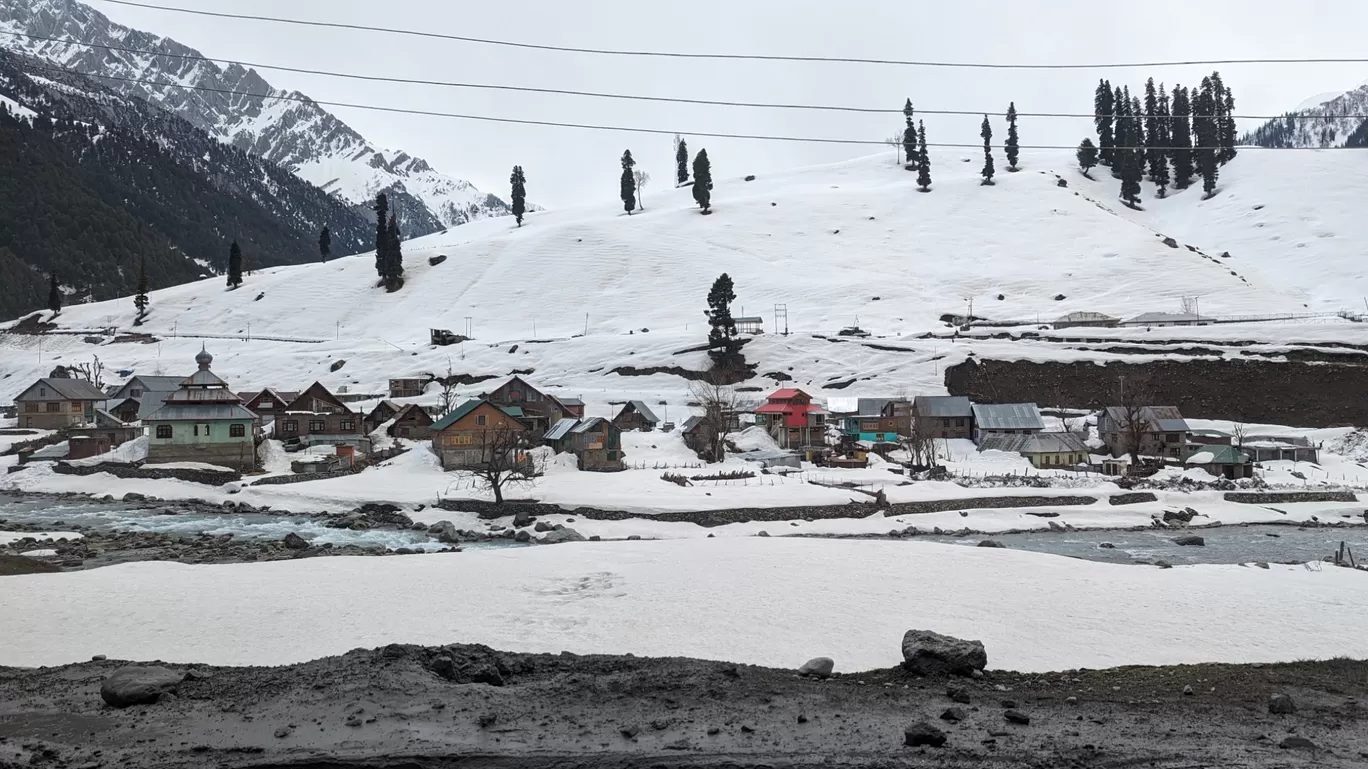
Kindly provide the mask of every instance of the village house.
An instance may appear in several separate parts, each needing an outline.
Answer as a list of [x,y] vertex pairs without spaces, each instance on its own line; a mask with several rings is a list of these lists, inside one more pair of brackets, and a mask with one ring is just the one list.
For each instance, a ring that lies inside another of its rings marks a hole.
[[1252,461],[1249,456],[1233,446],[1212,445],[1201,447],[1200,451],[1192,453],[1183,464],[1189,469],[1201,469],[1216,477],[1222,477],[1233,480],[1253,477]]
[[398,378],[389,380],[389,398],[401,398],[422,396],[430,379],[424,378]]
[[126,423],[103,409],[96,409],[94,422],[86,426],[71,428],[67,431],[69,442],[68,459],[82,459],[102,455],[123,444],[144,435],[141,422]]
[[123,423],[131,423],[138,422],[161,407],[167,398],[179,389],[180,385],[187,377],[181,376],[162,376],[136,375],[109,393],[104,405],[104,409]]
[[955,439],[971,439],[973,435],[974,420],[972,404],[967,397],[955,396],[918,396],[912,401],[910,418],[912,432],[919,436],[930,438]]
[[983,451],[993,450],[1021,454],[1037,469],[1071,468],[1081,464],[1089,464],[1090,452],[1082,438],[1074,433],[1064,432],[1043,432],[1028,434],[989,434],[978,447]]
[[842,416],[839,421],[841,433],[852,441],[872,443],[897,443],[899,439],[899,420],[893,413],[894,399],[860,398],[856,400],[857,408],[856,413]]
[[277,415],[284,412],[291,402],[299,397],[300,392],[279,391],[271,388],[267,388],[260,391],[238,393],[247,408],[258,415],[260,423],[269,424],[274,422]]
[[1044,422],[1035,403],[1017,403],[1015,404],[976,404],[972,405],[973,439],[976,445],[982,446],[984,440],[993,435],[1027,435],[1044,431]]
[[534,435],[543,435],[555,422],[565,418],[583,418],[585,404],[578,398],[559,398],[543,393],[520,377],[514,376],[498,388],[481,397],[498,407],[520,409],[519,417]]
[[810,395],[797,388],[782,388],[768,396],[765,404],[755,410],[756,424],[767,430],[781,448],[802,451],[810,462],[814,457],[827,452],[826,437],[826,410],[813,402]]
[[705,417],[700,415],[694,415],[687,418],[681,425],[679,431],[687,447],[700,457],[704,457],[711,448],[711,437],[707,428]]
[[1161,457],[1176,464],[1182,462],[1188,453],[1187,446],[1188,425],[1177,408],[1170,406],[1148,406],[1140,407],[1108,406],[1099,414],[1097,427],[1099,436],[1113,455],[1131,454],[1133,437],[1138,431],[1140,435],[1139,445],[1136,451],[1139,455]]
[[1161,327],[1184,326],[1202,326],[1214,323],[1215,319],[1199,315],[1195,313],[1185,313],[1152,312],[1142,314],[1120,322],[1119,325],[1123,327]]
[[394,422],[387,431],[389,436],[415,440],[424,440],[430,438],[432,425],[434,421],[431,415],[423,408],[415,404],[407,404],[400,409],[393,418]]
[[298,439],[303,445],[348,445],[359,449],[364,453],[369,453],[369,441],[364,438],[362,417],[352,410],[340,399],[319,382],[315,382],[287,405],[283,413],[277,416],[275,434],[278,439],[285,440]]
[[621,430],[634,430],[649,431],[654,430],[660,421],[644,401],[634,400],[624,404],[612,421],[615,426]]
[[576,455],[579,469],[585,471],[617,471],[625,469],[624,454],[621,448],[621,429],[611,422],[599,416],[581,420],[569,418],[560,420],[542,437],[545,443],[558,453],[570,453]]
[[1255,462],[1284,461],[1317,463],[1319,459],[1319,448],[1306,437],[1249,435],[1245,437],[1239,446],[1240,450],[1249,456]]
[[96,408],[107,400],[107,395],[89,382],[82,379],[50,378],[40,379],[15,398],[19,427],[26,428],[56,430],[94,423]]
[[368,435],[376,430],[383,424],[396,416],[403,407],[389,400],[382,400],[368,413],[363,417],[363,431]]
[[1096,327],[1111,328],[1119,325],[1120,319],[1102,313],[1094,312],[1079,311],[1066,314],[1052,323],[1053,329],[1062,329],[1080,327]]
[[203,350],[194,357],[199,370],[182,382],[178,390],[167,398],[163,406],[143,419],[149,434],[147,462],[156,464],[176,462],[199,462],[249,472],[256,469],[256,450],[254,430],[256,415],[244,406],[238,396],[229,390],[226,382],[211,372],[212,355]]
[[460,405],[430,427],[433,449],[445,470],[478,468],[489,462],[492,449],[501,444],[506,448],[511,444],[527,445],[528,425],[503,409],[483,399],[472,399]]

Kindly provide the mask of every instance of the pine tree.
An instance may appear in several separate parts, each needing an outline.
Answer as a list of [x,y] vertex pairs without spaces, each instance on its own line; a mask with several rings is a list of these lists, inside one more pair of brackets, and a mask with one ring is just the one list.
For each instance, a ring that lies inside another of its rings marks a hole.
[[688,182],[689,178],[689,156],[686,142],[680,138],[676,150],[676,175],[677,185],[682,185]]
[[242,281],[242,253],[238,244],[235,239],[230,246],[230,251],[228,263],[228,269],[227,284],[230,289],[234,289],[241,285]]
[[912,164],[917,153],[917,131],[913,121],[914,110],[909,97],[904,107],[903,112],[906,124],[903,136],[903,140],[902,144],[905,156],[909,165]]
[[1017,123],[1017,113],[1013,102],[1010,102],[1006,117],[1008,124],[1008,131],[1005,146],[1005,152],[1009,165],[1009,172],[1018,172],[1019,142]]
[[1194,160],[1192,150],[1191,102],[1188,89],[1176,85],[1173,92],[1171,127],[1169,141],[1173,149],[1171,154],[1175,187],[1181,191],[1190,186],[1194,171]]
[[324,225],[319,237],[319,246],[322,263],[326,263],[331,253],[331,234],[328,227]]
[[50,287],[48,301],[48,307],[55,317],[60,313],[62,306],[62,297],[57,276],[55,273],[50,273]]
[[378,276],[383,280],[387,277],[388,249],[389,244],[388,231],[389,205],[387,197],[383,192],[378,194],[374,208],[377,217],[376,236],[376,267]]
[[1167,93],[1161,83],[1159,89],[1156,110],[1156,123],[1151,143],[1154,153],[1151,157],[1151,178],[1157,188],[1156,194],[1161,199],[1166,197],[1167,187],[1170,182],[1169,159],[1171,143],[1171,125],[1170,108]]
[[994,185],[993,178],[995,171],[994,162],[992,154],[991,143],[992,132],[990,121],[985,113],[981,126],[981,136],[984,142],[985,162],[981,172],[983,179],[980,185],[987,186]]
[[924,121],[920,121],[919,125],[918,170],[917,183],[921,192],[928,192],[932,181],[930,174],[930,163],[927,148],[926,134]]
[[635,180],[633,169],[635,162],[629,149],[623,153],[621,160],[622,172],[620,179],[620,195],[626,212],[630,215],[636,209],[635,186]]
[[1146,173],[1147,163],[1147,148],[1149,144],[1149,139],[1144,119],[1144,108],[1139,98],[1135,96],[1132,100],[1129,112],[1132,117],[1133,135],[1135,145],[1133,149],[1135,167],[1138,173],[1138,181],[1143,182]]
[[1155,179],[1155,171],[1158,161],[1157,155],[1162,154],[1160,139],[1158,96],[1155,83],[1152,77],[1146,81],[1143,106],[1145,121],[1145,129],[1146,163],[1151,181]]
[[701,208],[703,214],[710,214],[710,195],[712,188],[712,183],[710,169],[710,162],[705,149],[701,149],[693,161],[693,197]]
[[1236,124],[1233,116],[1235,107],[1232,91],[1227,87],[1225,91],[1222,113],[1223,117],[1223,122],[1220,129],[1222,151],[1221,162],[1226,163],[1235,158],[1237,153],[1235,147],[1238,141]]
[[146,269],[146,260],[144,256],[140,261],[139,273],[134,304],[140,318],[145,314],[150,301],[148,295],[148,281]]
[[1117,100],[1117,127],[1115,155],[1113,174],[1121,179],[1120,197],[1127,205],[1134,208],[1138,206],[1141,189],[1140,183],[1143,176],[1143,146],[1139,143],[1138,119],[1134,114],[1135,103],[1123,91],[1123,98]]
[[401,285],[404,272],[402,260],[402,237],[396,214],[391,213],[387,228],[387,263],[386,282],[392,288],[396,288]]
[[1113,126],[1115,106],[1113,91],[1109,82],[1100,79],[1095,94],[1095,123],[1098,135],[1099,160],[1101,165],[1110,166],[1113,161],[1113,148],[1115,144]]
[[1199,93],[1193,105],[1194,116],[1195,154],[1197,169],[1203,180],[1204,199],[1214,196],[1218,175],[1219,155],[1219,117],[1217,111],[1214,82],[1208,77],[1203,79]]
[[717,368],[729,368],[741,362],[740,349],[737,330],[730,308],[731,302],[735,300],[734,285],[728,274],[724,273],[716,279],[709,292],[707,299],[709,309],[705,313],[709,320],[710,327],[708,343],[708,353]]
[[1089,138],[1084,138],[1080,144],[1076,152],[1076,157],[1083,174],[1090,178],[1089,173],[1090,169],[1098,165],[1098,149]]
[[1130,146],[1130,121],[1124,117],[1127,110],[1127,101],[1122,98],[1121,89],[1117,89],[1113,101],[1115,112],[1113,116],[1114,121],[1113,146],[1111,150],[1111,171],[1113,178],[1123,178],[1125,169],[1129,159],[1129,155],[1119,148]]
[[512,209],[517,225],[521,226],[526,209],[525,196],[526,196],[524,172],[520,165],[514,165],[510,179],[511,187]]

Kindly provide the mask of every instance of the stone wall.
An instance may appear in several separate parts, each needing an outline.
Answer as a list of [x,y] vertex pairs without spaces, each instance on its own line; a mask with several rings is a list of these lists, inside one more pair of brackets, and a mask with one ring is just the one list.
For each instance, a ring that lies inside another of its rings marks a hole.
[[1157,502],[1157,498],[1155,494],[1148,492],[1135,492],[1113,495],[1108,498],[1108,503],[1114,506],[1135,504],[1151,502]]
[[972,360],[946,369],[945,383],[949,393],[988,403],[1033,402],[1043,405],[1095,409],[1114,404],[1120,376],[1126,376],[1127,385],[1144,381],[1155,403],[1178,406],[1185,417],[1316,427],[1368,425],[1368,366],[1244,360],[1151,361],[1142,363],[1046,362],[987,360]]
[[241,480],[241,474],[233,471],[216,471],[201,469],[177,468],[145,468],[128,464],[108,462],[91,465],[73,465],[63,462],[59,462],[54,465],[54,472],[73,475],[92,475],[100,473],[108,473],[120,478],[131,479],[174,479],[214,486],[220,486],[224,484]]
[[258,479],[250,483],[251,486],[274,485],[289,484],[343,477],[357,473],[365,468],[361,464],[350,468],[325,472],[299,473],[289,475],[271,476]]
[[1325,491],[1321,492],[1228,492],[1223,496],[1226,501],[1239,503],[1264,505],[1269,504],[1283,504],[1305,502],[1335,502],[1354,503],[1358,501],[1356,493],[1347,491]]

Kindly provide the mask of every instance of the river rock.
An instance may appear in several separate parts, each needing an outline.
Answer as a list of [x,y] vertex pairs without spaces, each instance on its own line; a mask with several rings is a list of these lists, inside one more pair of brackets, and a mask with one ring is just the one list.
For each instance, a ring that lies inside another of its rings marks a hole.
[[1002,542],[995,540],[989,539],[980,541],[977,545],[977,547],[986,548],[1005,548],[1006,546]]
[[968,717],[968,712],[965,708],[953,706],[943,712],[940,716],[941,719],[952,723],[961,721]]
[[296,533],[291,531],[283,539],[284,546],[289,549],[296,550],[304,550],[310,547],[309,542]]
[[920,675],[936,675],[945,674],[970,675],[976,670],[985,669],[987,662],[986,651],[981,641],[961,639],[925,630],[908,630],[902,640],[903,668]]
[[1296,707],[1294,702],[1290,696],[1284,693],[1276,693],[1270,696],[1268,704],[1268,712],[1271,714],[1286,715],[1296,713]]
[[1030,725],[1030,716],[1013,709],[1009,709],[1004,712],[1004,717],[1008,722],[1021,725]]
[[538,542],[542,544],[556,544],[568,542],[584,542],[586,538],[575,530],[567,527],[547,532]]
[[436,538],[441,542],[451,544],[459,544],[459,538],[458,531],[453,523],[447,520],[443,520],[433,524],[428,529],[428,533]]
[[930,723],[924,722],[919,722],[908,726],[904,731],[904,742],[906,746],[913,747],[929,746],[934,747],[940,747],[944,745],[947,739],[945,733]]
[[552,531],[554,528],[548,521],[537,521],[534,527],[534,531],[541,533]]
[[1279,743],[1279,747],[1283,749],[1307,749],[1314,750],[1317,748],[1316,744],[1309,739],[1298,736],[1290,736],[1285,738]]
[[1195,535],[1185,535],[1173,539],[1174,543],[1180,546],[1190,546],[1205,547],[1205,541],[1203,537]]
[[184,675],[159,666],[128,665],[118,669],[103,682],[100,691],[102,699],[109,705],[119,708],[142,704],[156,704],[164,694],[177,692],[180,684],[184,679]]
[[522,543],[529,543],[532,539],[532,535],[525,529],[519,529],[514,536],[514,541]]
[[817,657],[808,661],[801,666],[797,672],[801,675],[825,679],[831,677],[834,669],[834,659],[827,657]]
[[514,514],[514,520],[513,525],[518,528],[525,527],[532,524],[533,518],[530,512],[525,509],[519,509]]
[[1169,523],[1176,522],[1189,523],[1196,514],[1196,512],[1190,508],[1186,508],[1182,511],[1169,510],[1164,512],[1163,517],[1164,522]]

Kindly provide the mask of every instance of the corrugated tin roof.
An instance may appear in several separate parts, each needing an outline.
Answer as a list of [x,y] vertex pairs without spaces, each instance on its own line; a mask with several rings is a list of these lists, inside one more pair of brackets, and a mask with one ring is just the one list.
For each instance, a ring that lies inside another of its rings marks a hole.
[[857,398],[857,414],[860,416],[880,416],[884,407],[896,399],[891,398]]
[[997,434],[985,436],[980,446],[980,450],[993,450],[1026,454],[1039,453],[1090,453],[1084,441],[1076,433],[1063,433],[1037,433],[1026,435],[1007,435]]
[[1211,445],[1194,454],[1186,460],[1185,464],[1192,465],[1222,464],[1235,465],[1240,465],[1248,463],[1250,458],[1235,447],[1223,445]]
[[596,430],[599,424],[607,421],[600,417],[592,417],[581,421],[571,430],[575,433],[580,434],[593,430]]
[[1141,325],[1153,323],[1195,323],[1199,322],[1208,323],[1214,322],[1213,318],[1190,313],[1148,312],[1123,321],[1123,325]]
[[[1143,420],[1147,428],[1144,432],[1187,432],[1189,428],[1177,407],[1169,406],[1146,406],[1139,409],[1139,419]],[[1118,429],[1124,429],[1128,422],[1125,406],[1110,406],[1105,409],[1107,418],[1117,425]]]
[[641,415],[646,422],[657,423],[660,421],[647,405],[644,401],[637,400],[627,402],[633,407],[637,413]]
[[85,380],[81,379],[49,378],[41,378],[36,384],[42,385],[68,400],[81,400],[104,401],[107,397],[104,392]]
[[1034,403],[1018,403],[1016,404],[973,404],[972,411],[976,427],[983,430],[1025,430],[1029,429],[1044,430],[1044,424],[1038,409]]
[[488,402],[482,399],[471,399],[459,405],[435,423],[431,428],[435,431],[443,430],[466,416],[481,404]]
[[573,428],[578,424],[578,419],[566,418],[557,421],[544,436],[544,440],[552,441],[559,440],[563,438],[570,433]]
[[569,406],[583,406],[584,402],[581,398],[577,397],[555,396],[555,397],[562,405]]
[[1102,313],[1083,311],[1075,311],[1062,316],[1055,321],[1057,323],[1080,322],[1106,322],[1117,321],[1117,318]]
[[703,423],[706,417],[695,415],[685,420],[680,429],[681,433],[689,433]]
[[161,391],[145,390],[142,396],[135,399],[139,404],[137,415],[137,419],[146,419],[147,416],[159,409],[177,390],[173,389],[168,391]]
[[914,410],[918,416],[945,418],[949,417],[970,417],[973,413],[973,407],[969,398],[960,396],[917,396],[914,400]]
[[240,403],[170,403],[163,406],[143,419],[149,422],[178,421],[249,420],[254,420],[257,416]]

